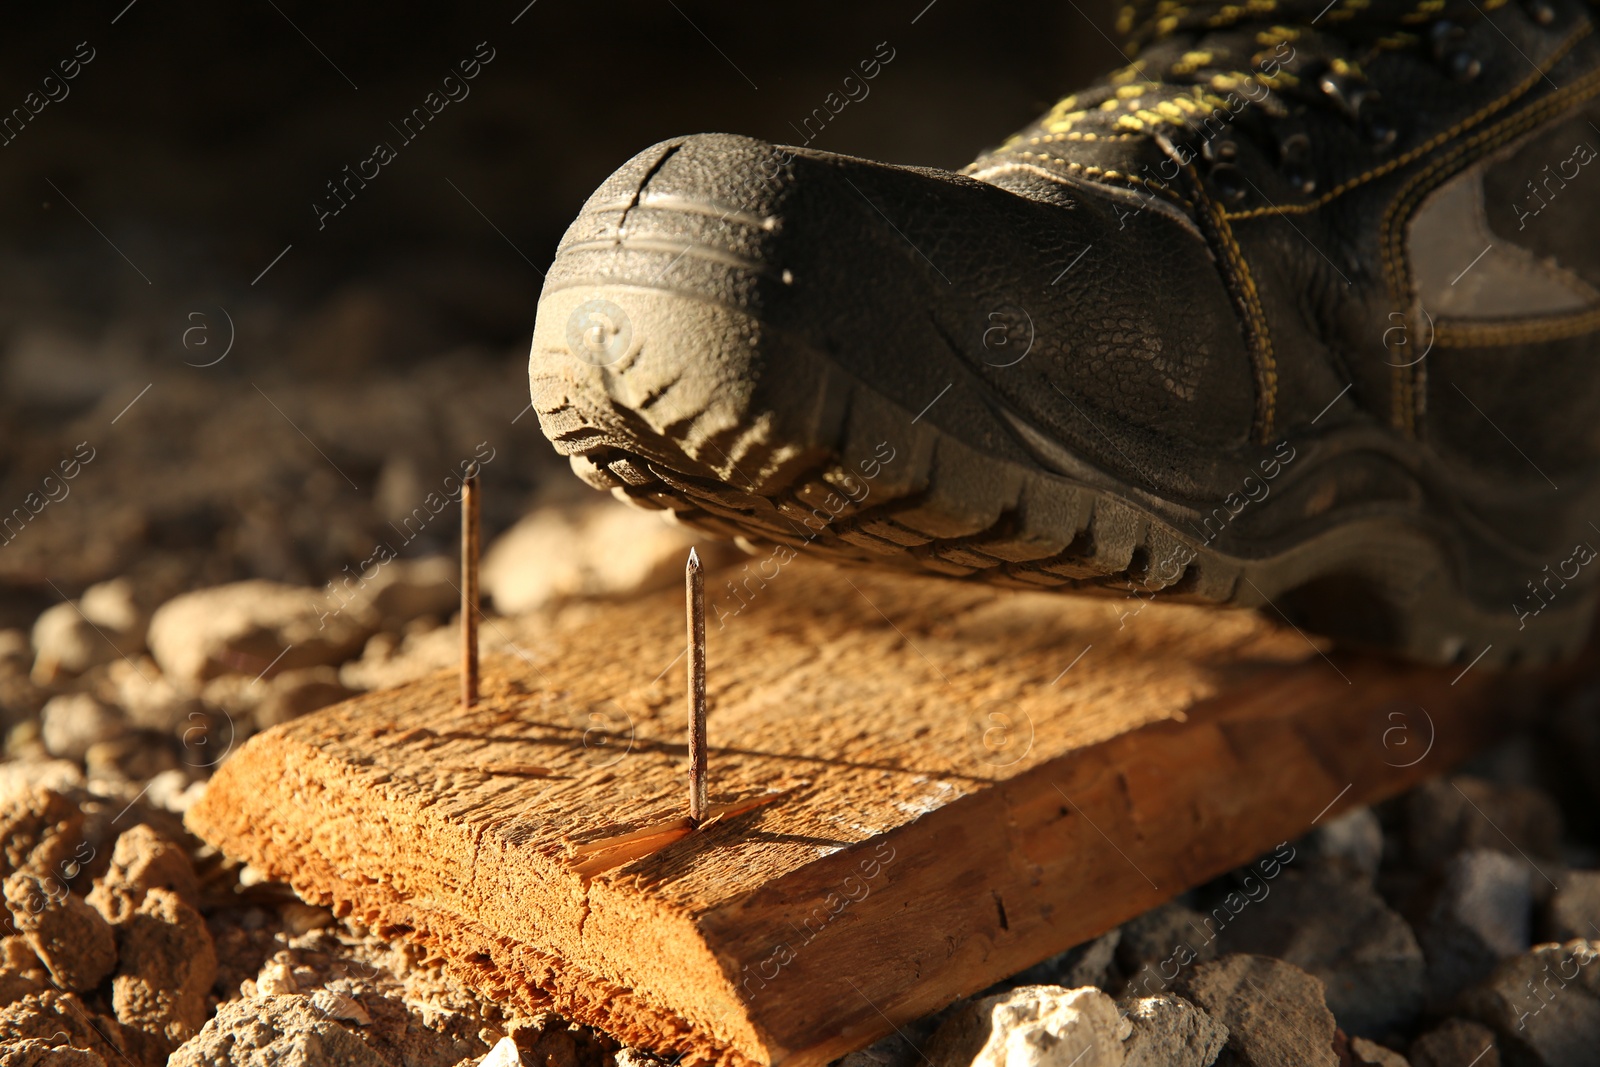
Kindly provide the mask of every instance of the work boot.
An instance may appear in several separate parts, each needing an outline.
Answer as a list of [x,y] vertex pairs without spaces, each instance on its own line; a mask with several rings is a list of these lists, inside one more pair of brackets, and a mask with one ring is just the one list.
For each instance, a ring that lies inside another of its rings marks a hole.
[[892,165],[721,134],[677,138],[641,152],[598,188],[564,238],[543,289],[531,354],[531,394],[544,431],[586,482],[714,533],[833,559],[903,566],[1004,585],[1255,608],[1315,632],[1428,661],[1497,664],[1560,658],[1584,643],[1600,585],[1600,481],[1600,239],[1600,40],[1582,0],[1344,0],[1238,4],[1161,2],[1122,14],[1133,60],[957,173]]

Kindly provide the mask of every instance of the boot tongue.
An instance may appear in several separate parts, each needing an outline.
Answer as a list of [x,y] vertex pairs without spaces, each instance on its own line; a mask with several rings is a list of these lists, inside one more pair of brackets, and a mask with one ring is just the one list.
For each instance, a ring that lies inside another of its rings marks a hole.
[[[1373,33],[1418,26],[1445,17],[1467,22],[1479,13],[1472,4],[1453,0],[1304,0],[1247,0],[1233,3],[1222,0],[1131,0],[1119,8],[1117,27],[1131,53],[1179,32],[1203,32],[1249,23],[1268,23],[1280,26],[1310,26],[1336,32],[1352,27],[1370,28]],[[1508,0],[1490,0],[1480,6],[1485,11],[1503,6]]]

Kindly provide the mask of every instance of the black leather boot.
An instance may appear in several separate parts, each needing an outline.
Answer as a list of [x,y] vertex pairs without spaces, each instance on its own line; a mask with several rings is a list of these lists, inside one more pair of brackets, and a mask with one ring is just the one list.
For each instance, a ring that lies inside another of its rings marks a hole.
[[1569,655],[1586,639],[1600,584],[1600,345],[1600,50],[1591,7],[1577,0],[1282,4],[1163,3],[1123,13],[1135,60],[956,173],[894,166],[719,134],[678,138],[640,153],[597,190],[564,238],[541,297],[529,374],[541,427],[587,482],[710,531],[838,558],[905,566],[995,583],[1262,608],[1310,630],[1428,660],[1503,663]]

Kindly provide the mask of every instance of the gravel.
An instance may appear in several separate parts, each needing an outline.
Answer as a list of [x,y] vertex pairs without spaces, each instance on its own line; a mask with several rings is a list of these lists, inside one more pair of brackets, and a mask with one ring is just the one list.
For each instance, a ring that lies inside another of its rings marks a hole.
[[[218,856],[188,835],[180,820],[216,765],[252,734],[362,691],[414,679],[451,663],[456,653],[454,559],[430,555],[386,562],[342,599],[323,586],[250,579],[185,591],[146,573],[99,574],[74,601],[43,608],[28,629],[0,629],[0,720],[8,730],[0,777],[0,867],[12,926],[0,935],[0,1064],[247,1064],[253,1067],[467,1067],[489,1057],[542,1067],[662,1067],[674,1050],[633,1049],[554,1015],[522,1016],[461,985],[410,944],[387,941]],[[1390,803],[1342,813],[1299,840],[1243,911],[1220,928],[1205,910],[1254,869],[1245,867],[1179,897],[848,1056],[840,1067],[1267,1067],[1496,1067],[1551,1067],[1600,1061],[1600,906],[1600,825],[1589,808],[1600,798],[1599,689],[1556,715],[1550,736],[1526,732],[1473,764],[1478,773],[1435,778]],[[683,536],[649,517],[590,503],[541,511],[489,548],[495,602],[531,612],[484,629],[485,648],[536,635],[575,600],[624,595],[676,578]],[[391,472],[386,493],[400,501],[404,479]],[[1567,768],[1541,789],[1547,766]]]

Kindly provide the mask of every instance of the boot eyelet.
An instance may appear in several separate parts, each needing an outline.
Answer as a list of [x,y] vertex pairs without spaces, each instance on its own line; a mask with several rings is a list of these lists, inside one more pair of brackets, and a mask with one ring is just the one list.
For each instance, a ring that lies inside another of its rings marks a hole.
[[1542,27],[1547,27],[1553,24],[1556,18],[1556,12],[1553,4],[1548,0],[1525,0],[1524,7],[1531,20],[1536,24]]

